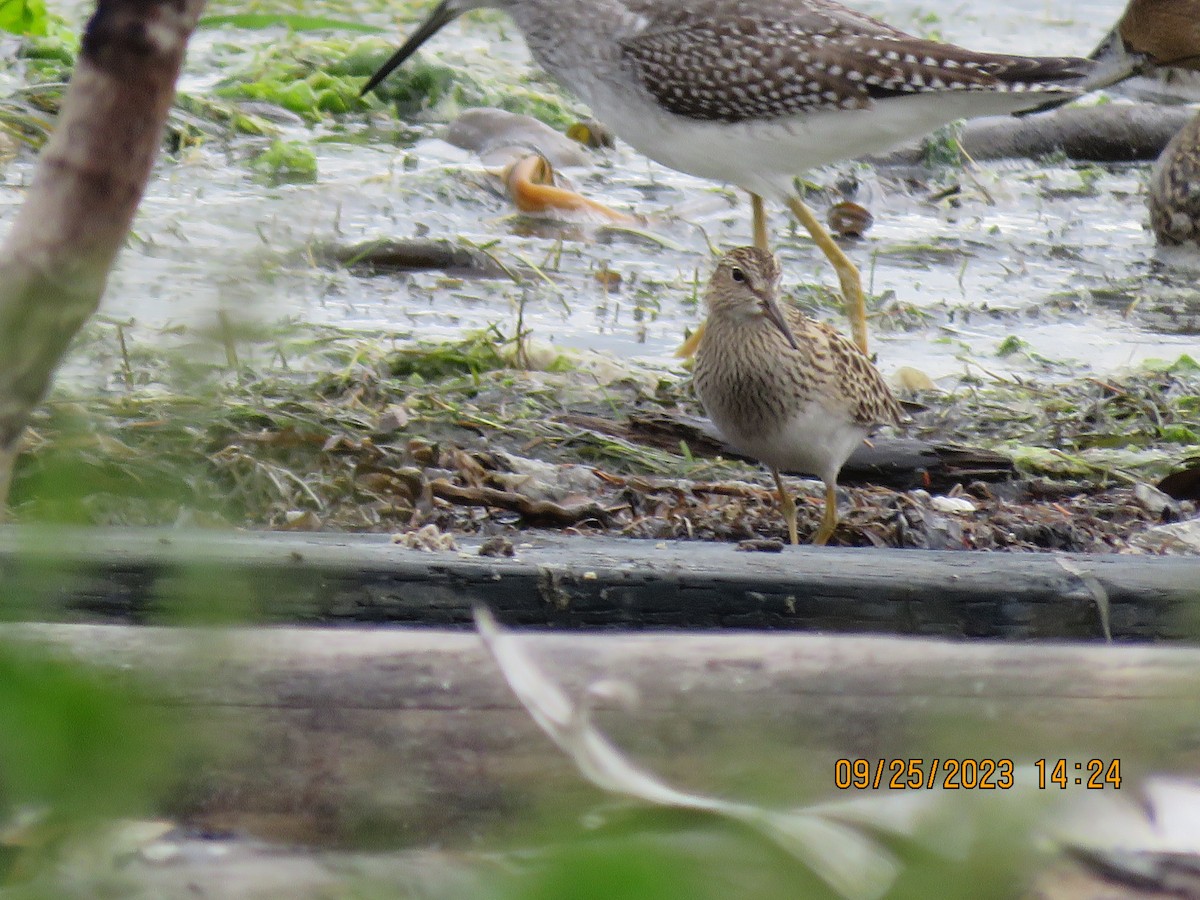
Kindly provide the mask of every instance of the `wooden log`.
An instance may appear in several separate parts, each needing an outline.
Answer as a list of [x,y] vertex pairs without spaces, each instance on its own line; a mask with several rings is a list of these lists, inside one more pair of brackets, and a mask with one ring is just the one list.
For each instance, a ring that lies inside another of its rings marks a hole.
[[[1041,759],[1122,759],[1123,789],[1148,772],[1194,769],[1200,758],[1195,736],[1200,706],[1200,649],[967,643],[925,639],[765,634],[530,634],[521,638],[530,657],[574,697],[600,679],[618,679],[637,689],[641,702],[631,709],[610,700],[598,701],[594,719],[632,758],[679,787],[781,807],[851,794],[834,788],[837,758],[1012,758],[1017,779],[1035,778],[1023,765]],[[123,678],[143,677],[153,684],[159,703],[186,724],[188,753],[161,812],[193,824],[309,843],[360,845],[474,840],[537,816],[560,815],[568,822],[607,799],[588,785],[529,719],[474,634],[441,630],[276,628],[223,631],[70,625],[9,625],[0,636],[40,644]]]
[[[963,148],[976,161],[1009,158],[1034,158],[1060,153],[1075,161],[1112,162],[1154,161],[1170,140],[1191,118],[1191,110],[1181,107],[1167,107],[1150,103],[1138,103],[1059,108],[1049,113],[1019,117],[987,117],[970,121],[964,125],[960,140]],[[884,166],[903,166],[922,165],[925,158],[924,143],[916,142],[867,159],[874,164]]]
[[785,547],[778,553],[747,553],[724,543],[639,541],[530,532],[514,535],[515,557],[480,557],[478,540],[460,540],[460,551],[423,552],[396,545],[385,535],[358,535],[95,530],[41,532],[15,529],[0,532],[0,584],[10,596],[32,596],[22,573],[36,570],[41,592],[22,617],[63,621],[159,623],[204,617],[213,606],[240,620],[282,623],[468,625],[473,603],[487,603],[505,624],[557,628],[751,628],[1014,638],[1101,638],[1105,611],[1116,640],[1187,639],[1200,628],[1200,559],[1076,554],[1017,554],[837,548]]
[[[870,443],[862,442],[853,452],[839,473],[838,482],[841,486],[878,485],[901,490],[920,488],[942,492],[973,481],[993,482],[1013,480],[1017,477],[1016,467],[1010,458],[996,452],[964,446],[903,437],[875,436]],[[633,414],[624,420],[574,413],[557,417],[557,421],[635,443],[677,453],[682,441],[694,457],[722,457],[760,463],[727,444],[709,419],[669,412],[657,411]],[[815,476],[799,470],[785,470],[784,474]]]
[[494,278],[511,278],[513,272],[484,252],[446,240],[438,239],[378,239],[350,245],[318,244],[309,249],[312,255],[318,262],[326,265],[335,264],[366,271],[372,274],[379,272],[441,270],[457,275]]

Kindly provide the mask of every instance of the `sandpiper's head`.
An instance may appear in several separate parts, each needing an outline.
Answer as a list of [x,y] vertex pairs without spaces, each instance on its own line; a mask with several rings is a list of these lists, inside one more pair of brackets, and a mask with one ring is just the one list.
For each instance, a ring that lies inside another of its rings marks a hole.
[[800,349],[777,300],[781,271],[779,261],[775,255],[755,247],[734,248],[721,258],[708,284],[706,298],[709,314],[715,317],[727,317],[738,320],[764,319],[779,329],[793,348]]
[[413,33],[405,43],[368,81],[361,91],[362,96],[368,93],[377,86],[393,71],[401,65],[427,41],[445,26],[463,14],[479,8],[506,8],[512,5],[515,0],[441,0],[421,25]]

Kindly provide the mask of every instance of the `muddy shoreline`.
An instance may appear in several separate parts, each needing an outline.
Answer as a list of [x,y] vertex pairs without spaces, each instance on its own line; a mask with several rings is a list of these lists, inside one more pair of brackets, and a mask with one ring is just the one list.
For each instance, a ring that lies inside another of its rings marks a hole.
[[[764,469],[733,457],[706,431],[685,370],[635,366],[600,354],[579,354],[528,341],[523,345],[493,329],[453,343],[414,343],[304,326],[271,334],[227,335],[202,362],[195,348],[123,356],[112,327],[91,327],[78,352],[114,370],[100,393],[61,388],[36,420],[13,488],[16,521],[139,526],[187,525],[314,531],[436,533],[517,540],[526,527],[644,539],[779,540],[784,533]],[[838,545],[940,549],[1106,552],[1196,552],[1187,533],[1195,516],[1196,480],[1187,459],[1196,437],[1200,366],[1185,358],[1106,380],[1090,378],[1050,385],[1018,379],[975,378],[909,395],[912,419],[904,434],[881,433],[870,464],[849,466],[841,492],[842,523],[832,542]],[[816,526],[817,483],[795,477],[802,535]],[[219,346],[239,362],[236,367],[215,357]]]

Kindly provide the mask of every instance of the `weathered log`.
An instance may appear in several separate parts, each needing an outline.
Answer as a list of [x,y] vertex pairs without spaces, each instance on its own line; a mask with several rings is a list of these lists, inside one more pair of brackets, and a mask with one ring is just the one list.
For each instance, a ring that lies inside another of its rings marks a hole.
[[409,240],[381,239],[349,245],[319,244],[311,248],[312,255],[323,264],[336,264],[372,272],[442,270],[452,274],[497,278],[509,278],[513,273],[495,258],[480,250],[460,245],[448,240],[432,239],[415,239]]
[[[915,488],[943,491],[975,481],[994,482],[1016,478],[1016,468],[1011,459],[993,451],[909,438],[877,437],[859,444],[839,473],[838,482],[844,486],[872,484],[903,490]],[[590,415],[572,414],[557,417],[557,421],[655,448],[677,452],[681,442],[686,443],[691,454],[698,457],[722,457],[758,463],[755,459],[739,452],[727,443],[708,419],[667,412],[632,413],[626,421]],[[802,471],[786,470],[784,474],[812,475]]]
[[505,624],[565,628],[757,628],[1025,638],[1102,638],[1105,614],[1116,640],[1187,639],[1200,629],[1200,559],[1068,554],[1021,554],[789,547],[778,553],[746,553],[731,545],[700,542],[654,542],[522,532],[513,558],[480,556],[477,541],[462,541],[460,551],[417,551],[393,544],[387,536],[79,530],[46,532],[0,531],[0,586],[25,585],[23,571],[63,572],[61,580],[43,575],[42,583],[52,585],[24,617],[92,622],[168,622],[202,613],[203,607],[180,598],[211,596],[223,609],[260,621],[283,623],[468,625],[473,603],[487,602]]
[[[961,147],[976,161],[1010,158],[1035,158],[1060,153],[1073,160],[1099,162],[1134,162],[1155,160],[1170,140],[1192,117],[1191,109],[1140,103],[1060,108],[1048,113],[1019,117],[989,117],[972,120],[964,125],[960,138]],[[904,166],[923,165],[925,158],[924,144],[917,142],[868,158],[870,162],[882,166]]]
[[[125,854],[116,861],[122,900],[159,900],[185,897],[189,900],[318,900],[347,896],[419,897],[423,900],[453,900],[494,895],[497,882],[532,857],[527,849],[507,856],[494,852],[475,853],[428,850],[371,853],[331,850],[298,852],[296,848],[224,836],[172,838],[152,844],[134,854]],[[1169,873],[1160,879],[1158,870],[1142,864],[1135,873],[1090,870],[1075,862],[1063,862],[1041,875],[1028,895],[1044,900],[1177,900],[1181,893],[1173,890],[1167,862],[1158,866]],[[114,877],[107,872],[88,880],[75,865],[55,886],[61,895],[82,895],[81,883],[91,889],[86,895],[112,895]],[[740,883],[753,883],[764,862],[744,848],[733,848],[745,872]],[[638,849],[645,852],[649,844],[668,853],[677,852],[681,842],[651,832],[638,836]],[[614,855],[630,845],[628,841],[613,848]],[[1186,857],[1178,866],[1186,871],[1191,859]],[[698,845],[702,839],[692,834],[685,837]],[[724,868],[727,883],[737,880]]]
[[352,850],[302,850],[290,845],[272,844],[232,835],[172,835],[114,859],[111,871],[91,872],[98,867],[95,855],[84,860],[68,858],[60,863],[63,875],[34,896],[118,896],[125,900],[324,900],[357,897],[419,898],[423,900],[459,900],[495,896],[495,882],[508,862],[497,854],[472,854],[423,849],[368,853]]
[[[757,800],[778,808],[849,794],[834,787],[834,766],[839,757],[1013,759],[1017,779],[1035,778],[1023,765],[1041,758],[1120,759],[1126,789],[1145,772],[1193,769],[1200,760],[1195,739],[1200,713],[1200,650],[1188,648],[989,644],[913,639],[784,635],[529,635],[521,637],[532,660],[576,697],[597,680],[617,678],[638,690],[640,703],[629,709],[611,700],[596,701],[595,720],[631,756],[672,783],[709,794]],[[188,754],[162,812],[194,824],[317,843],[465,841],[549,809],[572,819],[604,800],[539,731],[514,697],[475,634],[434,630],[258,629],[225,632],[107,626],[4,626],[1,635],[43,644],[123,678],[144,677],[154,684],[159,702],[189,725]]]

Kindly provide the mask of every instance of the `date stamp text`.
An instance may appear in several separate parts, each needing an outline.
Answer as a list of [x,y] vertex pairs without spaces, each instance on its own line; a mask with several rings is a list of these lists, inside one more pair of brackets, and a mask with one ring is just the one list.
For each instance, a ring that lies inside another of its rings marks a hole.
[[892,759],[838,758],[834,766],[834,786],[841,790],[887,789],[893,790],[1007,790],[1015,787],[1019,776],[1032,778],[1040,790],[1056,788],[1064,790],[1071,786],[1092,790],[1119,789],[1121,784],[1121,759],[1042,759],[1035,761],[1032,767],[1017,768],[1011,758],[898,758]]

